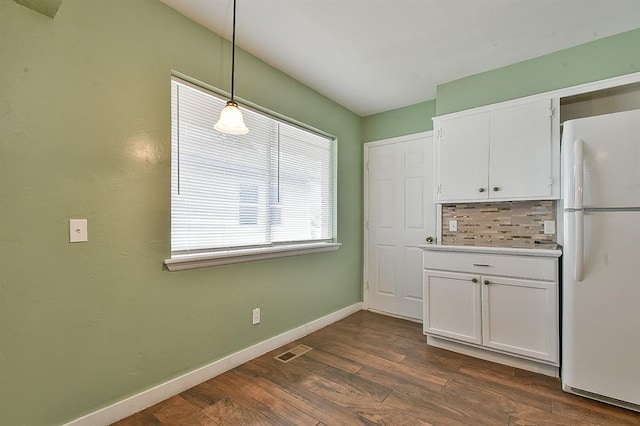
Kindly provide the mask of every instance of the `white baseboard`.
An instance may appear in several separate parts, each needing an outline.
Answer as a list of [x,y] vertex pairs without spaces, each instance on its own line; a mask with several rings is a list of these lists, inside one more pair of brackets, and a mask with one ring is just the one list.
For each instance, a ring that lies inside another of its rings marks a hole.
[[363,306],[363,309],[378,314],[386,316],[400,319],[420,324],[423,324],[423,320],[409,317],[397,314],[387,312],[379,310],[367,308]]
[[127,417],[164,400],[169,398],[270,351],[276,349],[344,318],[362,309],[362,303],[360,302],[273,337],[173,379],[79,418],[69,422],[64,426],[98,426],[107,425]]

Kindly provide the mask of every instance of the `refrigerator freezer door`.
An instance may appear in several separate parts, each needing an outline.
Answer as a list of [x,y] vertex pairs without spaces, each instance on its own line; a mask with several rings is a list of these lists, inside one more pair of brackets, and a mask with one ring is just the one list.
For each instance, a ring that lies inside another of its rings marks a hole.
[[583,197],[584,208],[605,208],[640,207],[640,110],[629,111],[568,121],[564,123],[562,148],[564,157],[563,170],[563,197],[565,201],[565,208],[575,208],[575,183],[574,176],[575,154],[575,140],[583,140],[584,167],[582,171],[584,176],[583,189]]
[[[563,289],[562,374],[563,385],[580,390],[640,405],[640,280],[640,212],[584,212],[584,253],[577,253],[573,244],[566,244],[564,250]],[[571,241],[577,212],[566,212],[565,217],[565,241]],[[579,256],[584,256],[583,281],[577,282],[574,278],[574,263]]]

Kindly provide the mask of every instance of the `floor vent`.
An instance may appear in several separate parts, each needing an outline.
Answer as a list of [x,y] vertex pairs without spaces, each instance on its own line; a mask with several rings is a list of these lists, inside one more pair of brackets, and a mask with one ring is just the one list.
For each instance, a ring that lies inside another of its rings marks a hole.
[[297,358],[313,349],[305,345],[299,345],[279,355],[274,357],[277,360],[284,363],[288,363],[294,359]]

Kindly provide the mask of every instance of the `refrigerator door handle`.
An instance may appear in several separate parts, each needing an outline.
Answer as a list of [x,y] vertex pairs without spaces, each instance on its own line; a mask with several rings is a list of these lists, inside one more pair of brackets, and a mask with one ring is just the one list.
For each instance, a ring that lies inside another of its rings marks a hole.
[[574,143],[574,166],[573,170],[574,178],[574,209],[582,209],[583,207],[584,160],[584,149],[583,147],[584,143],[582,139],[577,139]]
[[573,167],[574,195],[575,220],[574,239],[575,246],[574,278],[577,283],[583,280],[584,245],[584,222],[583,201],[584,165],[584,143],[582,139],[577,139],[574,143],[574,163]]
[[574,233],[575,242],[574,248],[575,252],[574,253],[575,258],[574,265],[574,276],[575,282],[579,282],[583,280],[584,254],[584,211],[576,211],[574,221],[575,226]]

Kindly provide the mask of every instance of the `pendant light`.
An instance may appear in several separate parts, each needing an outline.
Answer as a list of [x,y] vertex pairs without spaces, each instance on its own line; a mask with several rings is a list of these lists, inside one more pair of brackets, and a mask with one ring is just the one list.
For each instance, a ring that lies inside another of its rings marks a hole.
[[216,130],[226,134],[235,135],[243,135],[248,133],[249,131],[244,122],[242,113],[238,107],[238,105],[234,100],[235,54],[235,38],[236,16],[236,0],[233,0],[233,21],[232,44],[232,57],[231,80],[231,98],[221,112],[219,120],[214,126]]

